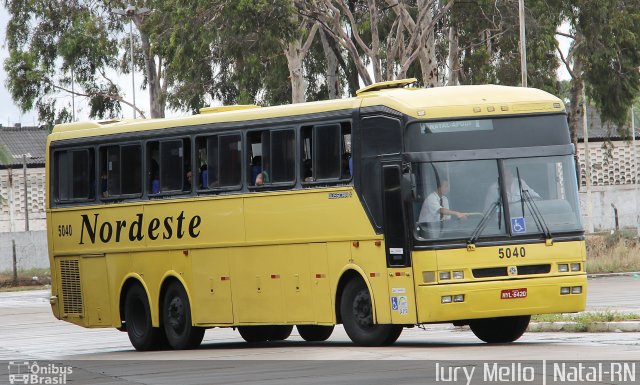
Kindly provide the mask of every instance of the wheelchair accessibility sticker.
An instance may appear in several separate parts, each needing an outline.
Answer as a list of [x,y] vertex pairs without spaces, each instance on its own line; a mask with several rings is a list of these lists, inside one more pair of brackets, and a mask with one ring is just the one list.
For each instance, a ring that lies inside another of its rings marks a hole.
[[526,227],[525,218],[523,217],[513,217],[515,218],[511,218],[511,225],[512,233],[516,234],[519,233],[525,233],[526,231]]
[[406,296],[392,296],[391,299],[391,306],[393,311],[399,311],[401,315],[409,314],[408,313],[408,301]]

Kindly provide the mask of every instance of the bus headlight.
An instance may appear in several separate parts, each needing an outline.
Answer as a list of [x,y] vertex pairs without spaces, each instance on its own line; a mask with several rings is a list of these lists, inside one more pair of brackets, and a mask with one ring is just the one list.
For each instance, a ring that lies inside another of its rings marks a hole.
[[445,304],[446,303],[451,303],[452,301],[452,296],[448,295],[449,296],[442,296],[441,299],[441,303]]
[[567,264],[558,264],[558,272],[568,272],[569,270],[569,265]]
[[570,265],[570,269],[572,272],[576,272],[581,271],[581,264],[579,263],[571,263]]
[[571,287],[561,287],[560,292],[561,295],[565,295],[570,294],[571,289],[569,288]]
[[464,279],[464,272],[462,271],[453,271],[453,279]]
[[580,286],[573,286],[575,287],[571,287],[571,294],[581,294],[582,292],[582,287]]
[[464,294],[453,295],[453,302],[464,302],[465,297]]
[[442,280],[450,280],[451,278],[451,272],[445,271],[441,271],[443,272],[439,272],[439,279]]

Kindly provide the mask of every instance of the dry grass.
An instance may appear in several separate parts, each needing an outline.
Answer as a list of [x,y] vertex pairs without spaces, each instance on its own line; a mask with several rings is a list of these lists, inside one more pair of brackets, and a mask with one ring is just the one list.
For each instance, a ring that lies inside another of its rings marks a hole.
[[18,280],[16,284],[13,279],[13,273],[9,271],[0,272],[0,291],[11,291],[17,287],[41,287],[44,285],[49,285],[51,282],[51,276],[49,268],[34,268],[32,269],[18,270]]
[[611,234],[595,234],[587,236],[586,241],[587,254],[586,267],[588,273],[604,273],[621,272],[640,271],[640,241],[636,236],[635,231],[620,230]]

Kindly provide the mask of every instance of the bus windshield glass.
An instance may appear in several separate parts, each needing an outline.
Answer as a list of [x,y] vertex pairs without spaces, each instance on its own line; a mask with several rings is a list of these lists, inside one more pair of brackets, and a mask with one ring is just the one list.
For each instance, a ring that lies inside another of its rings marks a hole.
[[443,240],[483,238],[580,231],[581,227],[578,196],[575,185],[575,171],[571,155],[497,160],[476,160],[445,162],[417,162],[412,165],[416,178],[416,199],[414,203],[414,216],[416,224],[416,238],[420,240]]

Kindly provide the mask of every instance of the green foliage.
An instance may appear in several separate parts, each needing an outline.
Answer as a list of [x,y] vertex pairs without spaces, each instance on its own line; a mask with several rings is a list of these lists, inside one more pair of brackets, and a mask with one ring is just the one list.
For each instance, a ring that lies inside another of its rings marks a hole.
[[[482,0],[475,2],[457,2],[451,10],[450,22],[459,32],[459,44],[461,52],[462,84],[479,84],[492,83],[508,85],[520,85],[521,79],[519,41],[519,26],[517,1],[497,2],[490,0]],[[526,12],[525,16],[527,47],[527,63],[528,85],[555,93],[560,90],[556,77],[556,70],[559,64],[555,54],[555,32],[560,22],[560,15],[554,6],[555,0],[531,0],[526,2]]]
[[588,95],[593,100],[600,111],[603,120],[612,122],[622,127],[629,119],[629,111],[634,99],[640,92],[640,20],[640,3],[636,1],[612,0],[586,1],[578,1],[579,11],[576,28],[584,37],[584,47],[579,51],[584,64],[584,78],[586,82]]
[[103,14],[109,11],[99,6],[96,11],[94,2],[75,1],[71,2],[36,2],[24,0],[7,0],[6,5],[11,17],[7,27],[7,46],[10,54],[3,65],[8,76],[7,85],[15,101],[24,112],[36,107],[40,121],[50,124],[71,120],[67,105],[59,109],[56,105],[56,97],[61,93],[71,91],[71,71],[73,71],[74,85],[79,94],[85,95],[89,98],[91,107],[90,116],[95,117],[111,116],[119,112],[119,104],[113,101],[105,102],[105,96],[111,93],[119,93],[118,89],[102,75],[116,66],[117,40],[110,35],[114,27]]

